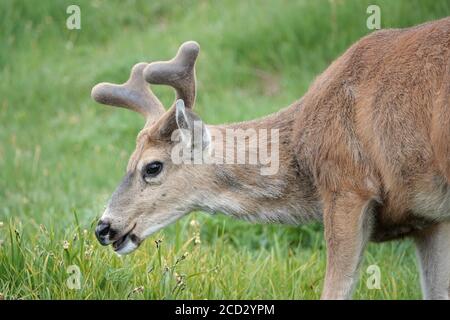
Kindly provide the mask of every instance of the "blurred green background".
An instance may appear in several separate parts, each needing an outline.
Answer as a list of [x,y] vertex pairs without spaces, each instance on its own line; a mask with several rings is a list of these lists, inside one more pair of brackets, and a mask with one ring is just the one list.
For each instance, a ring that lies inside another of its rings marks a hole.
[[[314,78],[359,38],[371,32],[366,26],[368,4],[381,6],[381,28],[406,27],[447,16],[450,12],[450,1],[401,0],[241,1],[26,1],[1,0],[0,6],[0,299],[63,299],[67,298],[158,299],[190,298],[201,299],[314,299],[320,296],[325,265],[325,252],[321,225],[295,227],[248,224],[221,216],[209,217],[201,213],[195,213],[153,236],[135,254],[121,258],[97,244],[93,236],[93,227],[106,201],[123,174],[137,134],[144,124],[140,116],[126,110],[104,107],[93,102],[90,97],[91,86],[101,81],[120,82],[125,81],[134,62],[170,59],[185,40],[198,40],[202,49],[197,65],[198,93],[196,112],[207,122],[213,124],[251,119],[276,111],[302,96]],[[355,297],[361,299],[416,299],[421,297],[413,249],[410,242],[394,242],[381,245],[370,245],[361,270],[361,278]],[[66,8],[73,3],[81,8],[81,30],[68,30]],[[365,271],[370,264],[379,265],[381,272],[381,289],[369,290],[365,284],[370,275]],[[79,290],[70,288],[69,265],[77,265],[81,273]],[[155,91],[168,106],[174,95],[169,88],[157,87]]]

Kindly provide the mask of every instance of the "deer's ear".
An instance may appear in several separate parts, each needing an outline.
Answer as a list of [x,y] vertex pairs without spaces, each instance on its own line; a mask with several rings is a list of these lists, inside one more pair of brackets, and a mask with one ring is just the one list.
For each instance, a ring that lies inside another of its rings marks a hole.
[[175,117],[178,129],[190,131],[192,129],[193,125],[187,115],[185,105],[183,100],[179,99],[176,102],[176,110]]
[[203,149],[207,148],[211,142],[211,135],[208,128],[204,124],[202,120],[195,114],[189,110],[186,110],[185,105],[183,100],[180,99],[176,101],[176,105],[175,118],[177,126],[180,132],[181,138],[185,143],[192,143],[194,147],[201,147]]

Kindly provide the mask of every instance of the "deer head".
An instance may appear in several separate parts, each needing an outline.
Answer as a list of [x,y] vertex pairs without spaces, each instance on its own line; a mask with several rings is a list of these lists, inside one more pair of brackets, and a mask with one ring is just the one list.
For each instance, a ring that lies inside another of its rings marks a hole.
[[[105,83],[98,84],[92,90],[91,97],[99,103],[127,108],[143,115],[146,120],[145,126],[138,135],[135,150],[130,158],[125,176],[110,199],[104,212],[96,228],[96,236],[102,245],[111,244],[118,254],[126,254],[134,251],[146,237],[195,209],[195,197],[203,190],[192,190],[196,188],[201,189],[201,183],[192,184],[194,179],[201,179],[200,168],[191,165],[189,169],[183,164],[175,164],[171,159],[171,150],[174,143],[173,136],[178,131],[191,132],[194,128],[194,123],[201,123],[205,138],[200,146],[193,147],[204,149],[208,146],[207,129],[192,111],[194,106],[196,91],[195,62],[199,52],[199,45],[195,42],[186,42],[180,47],[176,56],[170,61],[137,64],[133,67],[128,81],[120,85]],[[176,102],[166,111],[162,104],[149,88],[148,83],[168,85],[176,90]],[[190,143],[185,135],[179,135],[183,143]]]

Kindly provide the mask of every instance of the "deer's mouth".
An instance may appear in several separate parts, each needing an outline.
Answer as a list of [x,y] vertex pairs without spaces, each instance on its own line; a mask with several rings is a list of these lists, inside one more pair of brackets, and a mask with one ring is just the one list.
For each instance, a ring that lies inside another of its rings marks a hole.
[[139,244],[138,238],[134,235],[133,236],[132,232],[135,226],[133,226],[133,228],[128,231],[128,232],[112,243],[113,250],[120,255],[124,255],[130,253],[136,249],[138,248]]

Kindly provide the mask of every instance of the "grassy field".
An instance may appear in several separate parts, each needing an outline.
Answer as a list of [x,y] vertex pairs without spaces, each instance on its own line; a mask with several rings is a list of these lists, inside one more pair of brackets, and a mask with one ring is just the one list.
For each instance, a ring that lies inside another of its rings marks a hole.
[[[314,299],[320,296],[325,266],[325,249],[321,225],[293,227],[274,225],[253,225],[220,216],[210,217],[200,212],[191,215],[148,239],[135,254],[121,258],[98,244],[93,236],[93,227],[107,199],[122,176],[137,133],[143,125],[141,118],[132,112],[99,106],[90,99],[90,90],[95,83],[102,81],[125,81],[133,63],[170,58],[183,41],[193,39],[200,43],[202,50],[197,67],[198,89],[197,112],[209,123],[241,121],[265,115],[284,107],[304,93],[313,79],[351,44],[369,31],[366,26],[368,4],[378,4],[381,9],[382,28],[403,27],[450,15],[449,1],[392,0],[388,1],[162,1],[24,1],[2,0],[0,7],[0,299],[169,299],[182,298],[205,299]],[[361,271],[361,280],[354,296],[359,299],[417,299],[421,297],[413,247],[409,242],[394,242],[381,245],[369,245]],[[81,30],[66,29],[66,6],[76,3],[81,7]],[[374,263],[381,269],[381,289],[369,290],[365,284],[370,275],[365,270]],[[80,289],[73,289],[67,282],[71,265],[77,265],[81,272]],[[171,89],[158,87],[156,91],[166,105],[174,98]]]

